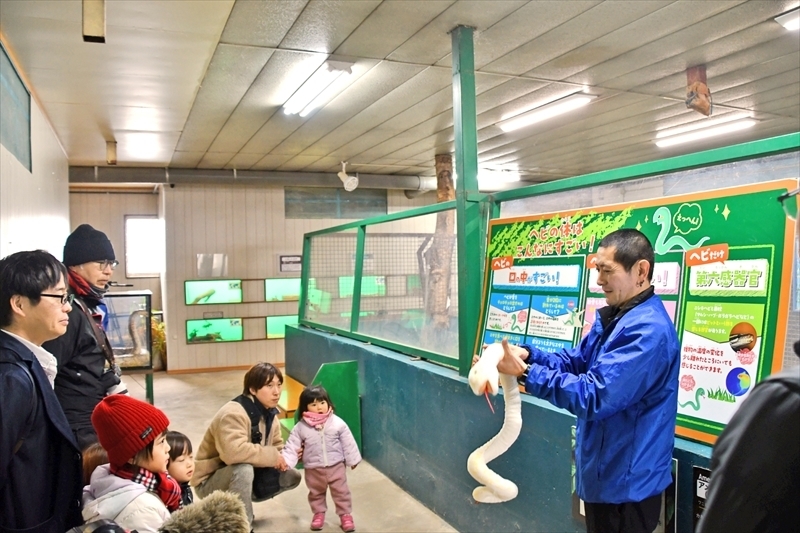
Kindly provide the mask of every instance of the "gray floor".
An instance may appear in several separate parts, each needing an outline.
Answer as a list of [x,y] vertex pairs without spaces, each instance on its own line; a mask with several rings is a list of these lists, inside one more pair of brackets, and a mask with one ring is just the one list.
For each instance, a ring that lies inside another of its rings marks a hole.
[[[361,533],[394,532],[401,533],[448,533],[457,531],[365,461],[354,470],[348,470],[348,483],[353,495],[353,515],[357,531]],[[154,374],[154,393],[155,405],[164,411],[170,419],[170,429],[180,431],[188,436],[196,449],[208,424],[220,406],[240,393],[244,371],[239,370],[226,372],[168,375],[161,371]],[[280,495],[272,500],[254,505],[255,519],[254,528],[256,533],[278,532],[291,533],[309,531],[311,513],[306,498],[307,492],[303,483],[296,489]],[[145,400],[145,377],[141,374],[123,376],[131,393],[136,398]],[[329,507],[323,532],[342,532],[329,495]]]

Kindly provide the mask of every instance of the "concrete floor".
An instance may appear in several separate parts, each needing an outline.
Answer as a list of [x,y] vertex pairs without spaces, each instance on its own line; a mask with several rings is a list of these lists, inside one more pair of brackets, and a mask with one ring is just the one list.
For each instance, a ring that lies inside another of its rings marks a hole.
[[[357,531],[361,533],[395,532],[400,533],[448,533],[457,531],[364,460],[355,470],[348,470],[348,483],[353,496],[353,515]],[[154,374],[154,404],[164,411],[170,420],[170,428],[188,435],[196,450],[208,425],[216,412],[224,403],[241,393],[244,370],[224,372],[168,375],[162,371]],[[305,484],[301,483],[297,489],[284,493],[269,501],[254,504],[254,533],[278,532],[283,533],[296,533],[309,531],[311,516]],[[141,374],[130,374],[123,377],[133,397],[145,400],[145,376]],[[342,532],[329,494],[327,516],[322,532]]]

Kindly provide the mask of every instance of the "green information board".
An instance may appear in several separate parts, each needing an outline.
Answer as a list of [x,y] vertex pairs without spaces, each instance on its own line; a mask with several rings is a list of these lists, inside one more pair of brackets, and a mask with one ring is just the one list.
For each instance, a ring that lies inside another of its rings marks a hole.
[[592,325],[598,309],[606,305],[593,263],[598,244],[604,236],[620,228],[637,228],[653,242],[656,256],[652,283],[675,325],[681,342],[681,361],[677,434],[712,444],[757,381],[780,369],[789,310],[794,226],[786,217],[776,197],[797,187],[797,180],[790,179],[628,204],[490,221],[481,326],[475,347],[507,338],[512,343],[528,343],[548,352],[575,346]]

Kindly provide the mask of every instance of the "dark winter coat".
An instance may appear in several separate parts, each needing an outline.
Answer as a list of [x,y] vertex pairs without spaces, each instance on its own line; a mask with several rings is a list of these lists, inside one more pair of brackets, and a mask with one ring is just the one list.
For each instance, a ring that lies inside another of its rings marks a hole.
[[[70,426],[75,433],[82,448],[97,440],[91,422],[91,415],[94,408],[104,397],[108,389],[120,381],[112,372],[104,374],[106,359],[104,352],[95,335],[89,318],[75,302],[69,314],[69,324],[65,334],[41,346],[54,355],[58,362],[58,372],[55,382],[55,392],[63,409]],[[82,299],[89,310],[98,304],[95,300]]]
[[[39,533],[62,533],[70,528],[83,523],[81,514],[82,464],[77,445],[60,405],[43,370],[32,352],[18,340],[0,330],[0,452],[0,532],[22,530]],[[16,363],[21,363],[27,368],[27,372]]]

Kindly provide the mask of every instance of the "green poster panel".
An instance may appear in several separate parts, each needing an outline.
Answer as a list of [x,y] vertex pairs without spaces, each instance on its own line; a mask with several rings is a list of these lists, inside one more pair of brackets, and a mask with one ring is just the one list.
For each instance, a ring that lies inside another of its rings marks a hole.
[[627,204],[490,221],[487,249],[487,263],[481,321],[476,346],[506,339],[513,343],[528,343],[548,352],[574,347],[595,321],[597,309],[607,305],[593,264],[600,239],[617,229],[634,228],[643,232],[653,244],[656,256],[652,284],[673,321],[681,341],[681,361],[677,434],[712,444],[756,382],[781,368],[790,297],[794,225],[787,219],[776,197],[797,187],[797,180],[790,179]]

